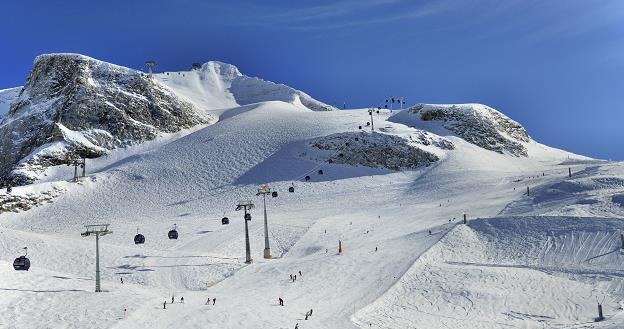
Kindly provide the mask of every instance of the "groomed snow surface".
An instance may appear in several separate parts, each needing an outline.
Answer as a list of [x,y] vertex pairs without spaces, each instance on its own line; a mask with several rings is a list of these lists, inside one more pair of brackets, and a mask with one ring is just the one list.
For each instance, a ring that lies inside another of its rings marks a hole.
[[[309,156],[311,140],[344,132],[368,134],[357,129],[370,119],[366,110],[314,112],[296,104],[275,101],[256,103],[219,111],[218,123],[119,151],[87,163],[88,176],[79,183],[69,183],[74,168],[65,166],[50,168],[41,183],[13,189],[18,194],[36,193],[56,186],[64,192],[50,202],[26,211],[0,214],[0,328],[295,328],[364,328],[622,328],[624,258],[620,245],[624,167],[619,163],[593,161],[530,141],[525,144],[529,157],[518,157],[485,150],[454,135],[445,136],[454,149],[412,143],[440,159],[416,170],[398,170],[325,162]],[[94,293],[95,240],[79,236],[86,224],[109,223],[114,233],[100,238],[103,293]],[[263,259],[264,241],[262,199],[254,194],[263,182],[280,193],[277,198],[267,198],[272,259]],[[390,113],[375,114],[375,126],[383,133],[404,137],[422,134],[418,129],[388,120]],[[241,199],[255,202],[249,229],[254,263],[246,266],[243,214],[233,210]],[[11,263],[27,245],[32,267],[28,272],[13,271]],[[605,321],[595,322],[598,301],[603,303]],[[179,240],[167,240],[167,232],[177,223]],[[137,230],[147,238],[143,246],[132,243]],[[179,85],[192,96],[198,89]],[[222,216],[230,217],[230,225],[221,225]],[[206,305],[207,298],[216,298],[216,305]],[[305,321],[305,313],[312,308],[314,314]],[[467,213],[468,225],[462,224],[462,214]],[[225,108],[234,102],[221,99]],[[294,183],[295,193],[287,192]],[[344,249],[338,254],[338,241]]]

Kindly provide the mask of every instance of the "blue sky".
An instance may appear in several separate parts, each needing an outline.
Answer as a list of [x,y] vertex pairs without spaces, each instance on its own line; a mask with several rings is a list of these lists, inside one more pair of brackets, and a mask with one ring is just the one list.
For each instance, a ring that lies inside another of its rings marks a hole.
[[36,54],[53,52],[76,52],[129,67],[140,68],[146,59],[156,59],[159,71],[189,69],[192,62],[219,60],[237,65],[243,73],[291,85],[327,102],[340,105],[345,101],[348,107],[362,107],[380,103],[388,95],[407,96],[407,104],[478,102],[493,106],[526,126],[532,136],[543,143],[600,158],[624,159],[624,1],[441,0],[425,1],[380,0],[326,1],[215,1],[183,0],[35,1],[24,0],[1,4],[0,27],[4,31],[0,61],[0,88],[23,85]]

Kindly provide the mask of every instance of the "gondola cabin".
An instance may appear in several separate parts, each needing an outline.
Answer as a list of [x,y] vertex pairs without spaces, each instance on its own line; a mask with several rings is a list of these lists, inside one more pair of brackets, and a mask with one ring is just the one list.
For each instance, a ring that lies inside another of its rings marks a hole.
[[178,236],[177,225],[174,225],[174,228],[168,232],[168,238],[171,239],[178,239]]
[[13,263],[13,266],[16,271],[28,271],[30,267],[30,260],[25,256],[21,256],[17,258],[16,258]]
[[145,239],[144,235],[140,234],[136,234],[134,238],[134,243],[137,244],[143,244],[145,243]]

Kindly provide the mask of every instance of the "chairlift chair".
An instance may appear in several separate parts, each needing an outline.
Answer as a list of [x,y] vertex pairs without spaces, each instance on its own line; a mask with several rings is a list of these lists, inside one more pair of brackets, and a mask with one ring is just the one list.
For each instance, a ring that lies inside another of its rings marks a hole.
[[244,216],[244,219],[247,221],[251,221],[252,218],[250,213],[246,213]]
[[221,221],[222,225],[228,225],[229,223],[229,218],[227,217],[223,217]]
[[278,192],[277,191],[273,191],[271,194],[273,198],[278,197]]

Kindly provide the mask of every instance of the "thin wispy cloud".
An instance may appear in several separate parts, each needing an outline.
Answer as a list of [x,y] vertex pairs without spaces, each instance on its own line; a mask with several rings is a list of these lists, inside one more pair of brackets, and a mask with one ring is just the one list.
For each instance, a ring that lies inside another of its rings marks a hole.
[[280,25],[288,29],[306,31],[347,28],[349,27],[379,24],[440,14],[452,8],[448,1],[434,1],[424,2],[414,5],[412,1],[396,0],[374,0],[372,1],[346,1],[317,6],[306,7],[289,10],[279,10],[279,12],[260,17],[255,20],[255,24],[263,24]]

